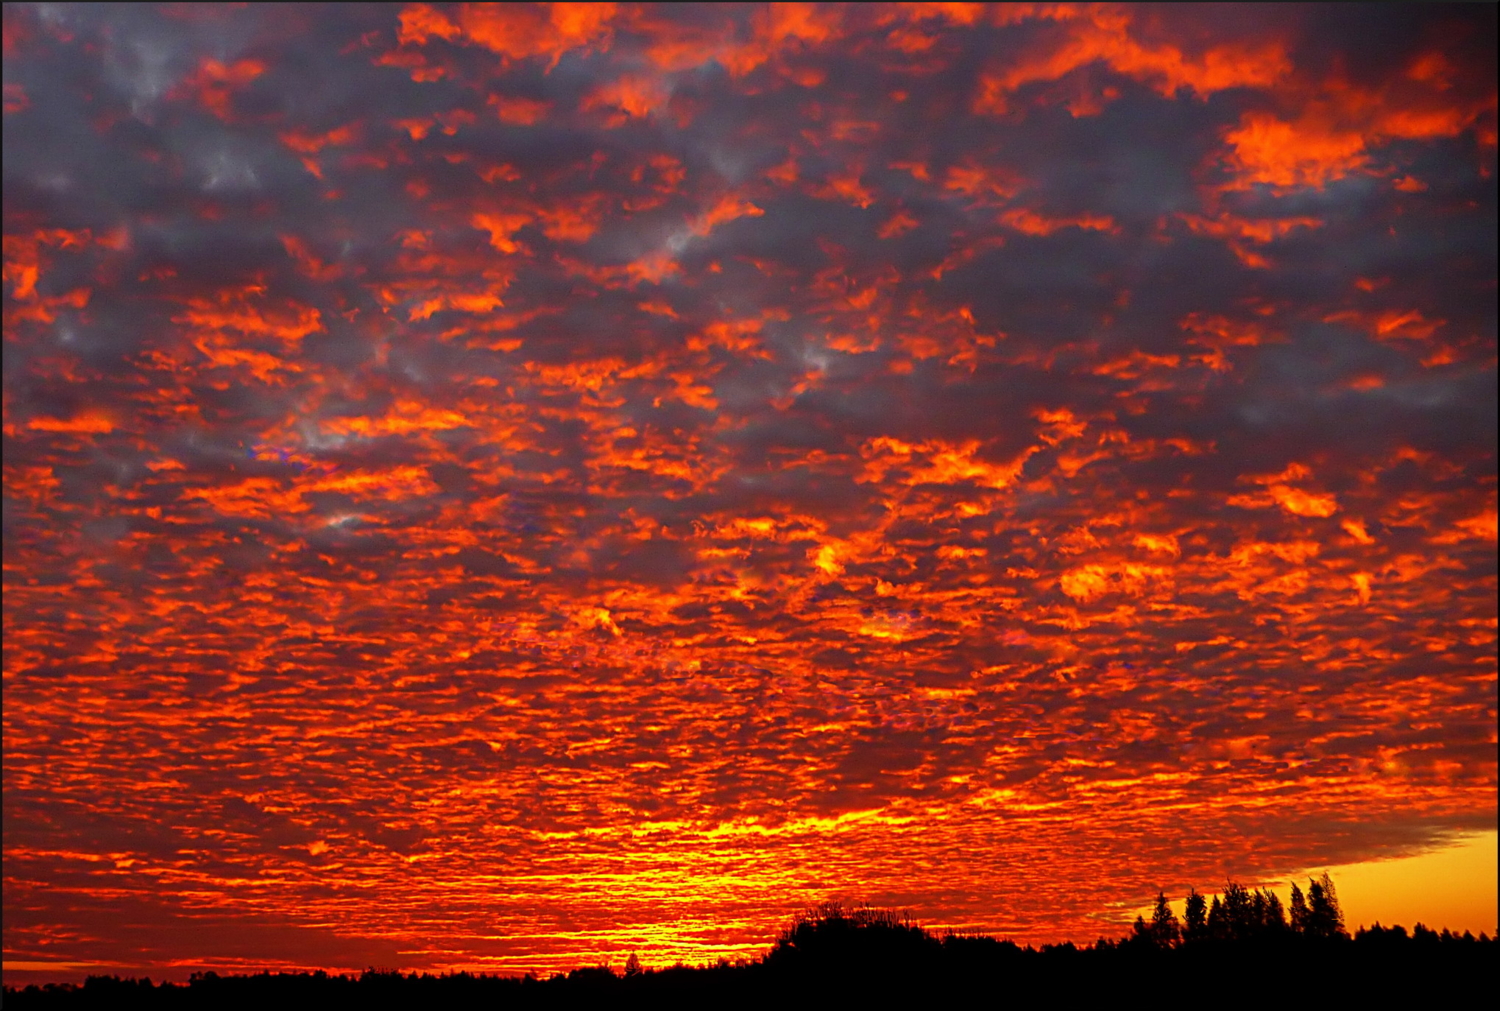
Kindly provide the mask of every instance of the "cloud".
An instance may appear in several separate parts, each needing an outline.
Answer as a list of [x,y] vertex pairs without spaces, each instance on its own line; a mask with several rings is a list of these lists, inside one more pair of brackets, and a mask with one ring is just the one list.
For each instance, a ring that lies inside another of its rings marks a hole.
[[794,908],[837,894],[912,907],[926,921],[1038,940],[1113,931],[1111,916],[1156,891],[1378,856],[1494,818],[1495,106],[1492,10],[1304,10],[975,5],[699,7],[417,4],[295,8],[6,7],[5,276],[6,827],[7,957],[178,969],[245,964],[360,965],[551,971],[639,952],[649,963],[756,951]]

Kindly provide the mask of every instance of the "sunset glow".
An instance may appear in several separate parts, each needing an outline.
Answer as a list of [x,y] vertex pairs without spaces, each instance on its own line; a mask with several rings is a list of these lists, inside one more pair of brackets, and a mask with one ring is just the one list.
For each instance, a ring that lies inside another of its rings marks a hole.
[[4,979],[293,967],[548,972],[638,956],[647,966],[758,955],[795,911],[830,897],[909,909],[920,922],[1036,942],[1120,934],[1151,897],[1347,869],[1350,919],[1494,930],[1496,795],[1496,67],[1494,5],[612,4],[6,5],[4,16]]

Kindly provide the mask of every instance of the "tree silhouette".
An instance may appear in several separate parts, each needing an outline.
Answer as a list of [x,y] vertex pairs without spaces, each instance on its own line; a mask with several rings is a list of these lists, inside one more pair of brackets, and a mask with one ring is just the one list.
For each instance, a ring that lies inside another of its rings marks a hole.
[[[1287,911],[1271,888],[1250,889],[1232,880],[1226,885],[1223,896],[1215,896],[1205,912],[1205,898],[1194,890],[1187,897],[1185,916],[1186,922],[1181,934],[1184,942],[1195,942],[1209,939],[1221,942],[1233,942],[1280,937],[1288,933]],[[1310,913],[1300,890],[1294,884],[1292,893],[1293,930],[1304,934]]]
[[1194,942],[1204,940],[1208,936],[1207,921],[1207,903],[1203,896],[1194,889],[1190,889],[1185,906],[1183,941]]
[[1217,894],[1211,900],[1206,920],[1206,930],[1208,938],[1215,940],[1228,940],[1230,936],[1227,918],[1223,906]]
[[1264,889],[1255,889],[1250,894],[1249,926],[1251,934],[1259,935],[1268,932],[1270,919],[1269,906]]
[[1318,880],[1310,880],[1308,892],[1308,912],[1306,932],[1312,937],[1327,938],[1347,937],[1342,913],[1330,875],[1325,871]]
[[1226,886],[1223,897],[1223,915],[1225,923],[1225,936],[1231,940],[1246,940],[1257,933],[1253,898],[1249,890],[1237,882],[1230,881]]
[[1288,926],[1284,909],[1279,898],[1270,888],[1263,889],[1264,900],[1263,929],[1272,934],[1281,934],[1285,932]]
[[[632,952],[621,976],[606,966],[580,968],[546,978],[477,976],[462,972],[437,976],[372,969],[356,977],[316,972],[220,976],[211,972],[193,973],[186,985],[91,975],[82,986],[67,984],[5,988],[3,1000],[14,1011],[104,1011],[330,1007],[381,1009],[442,1007],[569,1008],[635,1004],[657,1007],[935,1006],[968,1003],[977,989],[1001,984],[1008,1002],[1103,1006],[1134,990],[1151,994],[1166,978],[1191,993],[1212,993],[1227,980],[1243,979],[1246,999],[1265,1000],[1250,982],[1272,966],[1297,1002],[1356,1006],[1442,1006],[1459,1003],[1491,983],[1496,943],[1485,935],[1375,924],[1348,937],[1332,882],[1326,874],[1292,891],[1293,934],[1274,892],[1230,882],[1211,904],[1194,889],[1188,893],[1183,926],[1160,891],[1150,918],[1137,916],[1132,937],[1077,946],[1069,942],[1033,948],[978,935],[932,935],[900,912],[827,903],[799,915],[760,960],[645,970]],[[1235,1006],[1240,993],[1218,992],[1217,1003]]]
[[1145,945],[1155,945],[1155,939],[1150,926],[1146,922],[1143,915],[1138,915],[1132,927],[1132,940]]
[[790,928],[783,931],[766,957],[768,963],[787,968],[840,967],[840,971],[851,971],[858,965],[865,972],[878,972],[879,965],[920,962],[929,957],[938,941],[913,923],[909,915],[891,910],[864,906],[848,909],[838,902],[829,902],[800,914]]
[[1181,933],[1178,919],[1169,904],[1163,891],[1159,891],[1151,925],[1151,933],[1156,946],[1163,948],[1175,947],[1180,941]]
[[1291,886],[1290,897],[1290,928],[1297,935],[1307,935],[1309,931],[1310,912],[1303,894],[1297,884],[1293,882]]

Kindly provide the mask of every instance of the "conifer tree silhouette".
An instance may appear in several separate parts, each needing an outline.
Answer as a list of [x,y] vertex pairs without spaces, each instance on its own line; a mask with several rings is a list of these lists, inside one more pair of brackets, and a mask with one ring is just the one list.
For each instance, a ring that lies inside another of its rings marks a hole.
[[1303,894],[1297,884],[1293,882],[1291,886],[1290,897],[1290,928],[1296,935],[1308,935],[1310,912]]
[[1157,947],[1168,948],[1176,946],[1180,942],[1181,932],[1179,922],[1165,896],[1164,891],[1159,891],[1150,929],[1153,940]]
[[1325,871],[1320,878],[1309,882],[1307,926],[1304,931],[1314,937],[1329,938],[1347,937],[1342,913],[1330,875]]
[[1207,936],[1211,939],[1221,941],[1230,938],[1228,924],[1223,905],[1218,895],[1214,895],[1208,910],[1206,922],[1206,928]]
[[1337,936],[1347,936],[1343,913],[1334,884],[1329,874],[1325,870],[1320,879],[1328,912],[1328,916],[1332,931]]
[[1132,940],[1147,945],[1154,945],[1155,939],[1151,928],[1146,922],[1142,915],[1138,915],[1132,929]]
[[1269,933],[1278,935],[1284,933],[1287,928],[1286,914],[1278,896],[1269,888],[1263,889],[1264,901],[1263,929]]
[[1249,928],[1249,933],[1257,936],[1266,932],[1268,928],[1269,914],[1268,903],[1262,889],[1255,889],[1250,893]]
[[1183,940],[1187,942],[1201,941],[1207,937],[1207,903],[1203,896],[1194,889],[1190,889],[1185,905]]
[[1253,899],[1248,889],[1236,882],[1231,881],[1227,884],[1224,892],[1222,909],[1225,922],[1225,937],[1234,940],[1243,940],[1255,935],[1255,913]]

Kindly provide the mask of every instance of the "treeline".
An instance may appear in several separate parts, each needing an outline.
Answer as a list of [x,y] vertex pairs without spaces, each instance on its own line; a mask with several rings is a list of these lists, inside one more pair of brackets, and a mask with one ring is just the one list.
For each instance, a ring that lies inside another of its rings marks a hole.
[[[1194,889],[1185,898],[1183,917],[1180,922],[1163,892],[1159,892],[1151,921],[1138,916],[1130,941],[1166,948],[1209,942],[1242,942],[1295,938],[1305,940],[1334,940],[1348,937],[1334,883],[1326,872],[1318,879],[1310,879],[1306,895],[1295,882],[1291,885],[1289,913],[1271,889],[1248,889],[1237,883],[1229,882],[1222,897],[1214,894],[1211,904]],[[1419,922],[1417,932],[1432,933]]]
[[633,955],[621,973],[607,967],[582,968],[546,979],[454,974],[436,975],[369,970],[357,977],[316,973],[239,975],[194,974],[185,985],[95,975],[82,984],[5,988],[4,1003],[9,1009],[219,1009],[558,1008],[610,1006],[749,1008],[867,1003],[874,1007],[937,1006],[944,1003],[995,1008],[1020,1002],[1121,1002],[1131,995],[1212,993],[1214,1008],[1263,1007],[1273,991],[1296,995],[1295,1004],[1324,1000],[1433,1003],[1457,999],[1492,980],[1497,944],[1487,936],[1378,926],[1348,934],[1332,883],[1325,877],[1293,891],[1287,909],[1271,891],[1232,884],[1210,899],[1191,891],[1180,919],[1160,893],[1152,918],[1139,917],[1130,935],[1083,945],[1021,946],[986,936],[929,932],[896,911],[825,904],[796,918],[761,959],[696,967],[642,968]]

